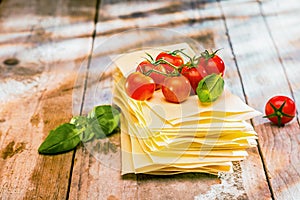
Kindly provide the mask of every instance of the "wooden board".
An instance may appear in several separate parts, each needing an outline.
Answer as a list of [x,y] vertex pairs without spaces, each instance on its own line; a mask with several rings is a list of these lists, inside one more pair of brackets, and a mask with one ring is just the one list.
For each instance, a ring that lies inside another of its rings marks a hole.
[[299,79],[300,69],[298,66],[300,62],[299,53],[300,53],[299,46],[300,34],[299,36],[300,31],[297,27],[299,15],[300,7],[300,2],[295,0],[289,0],[289,7],[287,7],[280,1],[276,1],[269,2],[263,2],[260,7],[266,23],[268,27],[269,32],[273,42],[278,56],[288,81],[291,92],[292,97],[295,99],[297,108],[300,108],[300,88]]
[[[182,33],[186,36],[197,40],[206,48],[224,48],[220,53],[227,65],[226,78],[228,86],[234,93],[244,99],[244,95],[239,75],[226,33],[226,29],[218,2],[200,2],[188,1],[184,2],[162,1],[142,1],[115,3],[111,4],[110,1],[102,1],[100,7],[97,28],[97,37],[94,43],[94,55],[91,62],[84,102],[83,112],[87,114],[95,105],[103,103],[99,88],[106,89],[111,83],[109,78],[100,82],[101,74],[106,70],[106,78],[109,73],[105,67],[107,62],[101,56],[109,54],[116,54],[131,48],[143,46],[143,40],[150,41],[157,37],[154,33],[147,38],[140,34],[136,37],[130,33],[123,34],[121,39],[115,37],[115,46],[108,44],[107,39],[114,34],[134,28],[141,28],[151,26],[168,28]],[[204,174],[189,174],[166,177],[162,177],[143,175],[133,175],[121,177],[118,165],[104,163],[107,157],[97,160],[87,152],[94,151],[94,147],[87,144],[88,151],[80,148],[76,151],[70,194],[71,199],[93,198],[106,199],[134,199],[138,198],[149,199],[191,199],[196,198],[201,199],[230,198],[253,199],[262,197],[271,198],[260,157],[256,148],[249,150],[250,157],[241,163],[235,163],[235,173],[228,175],[223,173],[220,178]],[[101,145],[108,141],[119,147],[119,135],[115,136],[104,141],[100,141]],[[110,158],[119,157],[119,151],[106,153]],[[140,11],[139,7],[144,7],[143,12]],[[94,156],[100,156],[93,152]]]
[[[299,159],[299,117],[284,128],[278,128],[259,116],[252,121],[259,136],[259,148],[248,149],[249,157],[244,161],[234,163],[234,174],[221,173],[219,177],[194,173],[163,177],[144,175],[120,175],[120,139],[117,133],[106,139],[79,146],[75,151],[56,156],[42,156],[37,154],[37,149],[50,130],[69,120],[72,115],[86,114],[96,105],[109,101],[109,96],[112,73],[106,67],[109,61],[108,56],[153,43],[161,44],[155,31],[145,36],[142,31],[134,34],[126,33],[124,38],[114,38],[114,46],[104,42],[112,35],[135,28],[153,27],[166,28],[179,32],[185,36],[196,40],[206,48],[212,49],[223,48],[220,53],[226,64],[226,84],[232,92],[239,96],[253,107],[262,111],[268,98],[276,94],[284,94],[294,98],[300,108],[299,61],[299,19],[300,4],[298,0],[246,1],[233,0],[229,1],[203,1],[187,0],[181,1],[137,0],[133,1],[103,0],[83,2],[78,0],[60,2],[7,0],[0,2],[0,166],[0,199],[202,199],[297,199],[300,194]],[[97,25],[93,24],[97,8],[99,3]],[[92,45],[94,50],[93,58],[88,59]],[[175,34],[174,41],[180,41],[184,38]],[[97,37],[93,40],[94,29]]]
[[[275,199],[291,199],[299,197],[300,193],[300,173],[299,166],[300,168],[299,149],[300,151],[299,136],[300,131],[299,122],[300,94],[299,76],[300,72],[299,65],[300,65],[299,52],[300,54],[299,47],[300,31],[296,24],[300,23],[299,22],[300,1],[289,1],[290,8],[286,8],[280,1],[275,1],[273,2],[263,2],[260,4],[262,13],[264,17],[280,61],[288,81],[291,92],[291,95],[296,102],[296,105],[298,109],[298,124],[295,118],[294,122],[282,129],[278,129],[269,125],[266,129],[271,131],[263,134],[261,139],[263,143],[262,149],[265,155],[265,159],[267,164],[270,180],[274,193]],[[274,15],[267,14],[270,10]],[[282,41],[284,37],[285,42]]]
[[[289,23],[295,23],[294,20],[299,18],[299,14],[293,11],[297,6],[289,6],[290,11],[285,7],[279,5],[283,3],[279,1],[262,2],[262,6],[259,2],[251,1],[237,6],[236,2],[232,1],[230,2],[221,2],[231,39],[234,52],[238,52],[236,58],[243,82],[245,91],[249,105],[263,111],[265,104],[269,98],[277,94],[281,94],[294,97],[297,102],[299,98],[296,79],[297,69],[295,69],[299,62],[296,55],[296,49],[293,42],[299,37],[297,33],[298,29],[292,27]],[[261,151],[272,192],[275,199],[294,199],[299,197],[299,182],[300,178],[299,173],[299,142],[298,135],[300,131],[299,126],[296,120],[283,128],[279,128],[269,123],[266,119],[257,118],[253,120],[255,128],[259,135],[259,142]],[[241,10],[249,10],[249,3],[256,14],[249,18],[238,17],[244,14]],[[254,34],[248,34],[259,31],[259,37]],[[233,17],[233,11],[238,9],[242,12],[235,12]],[[286,37],[291,38],[289,43]],[[294,51],[295,54],[290,54]],[[285,41],[283,43],[283,36]],[[286,33],[287,28],[289,29]]]
[[77,70],[83,58],[89,55],[91,47],[91,37],[94,25],[93,20],[95,12],[95,0],[84,4],[80,1],[65,1],[54,3],[47,1],[21,1],[14,0],[1,2],[0,7],[0,72],[0,149],[0,199],[65,199],[68,194],[69,181],[73,152],[55,156],[43,156],[38,154],[37,149],[50,130],[62,123],[68,121],[72,115],[72,90]]

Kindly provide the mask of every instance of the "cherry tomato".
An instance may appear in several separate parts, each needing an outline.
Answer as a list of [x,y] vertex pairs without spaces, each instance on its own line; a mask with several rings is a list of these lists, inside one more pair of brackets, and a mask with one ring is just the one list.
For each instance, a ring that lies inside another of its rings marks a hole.
[[186,77],[189,81],[192,89],[191,90],[191,94],[196,94],[196,88],[198,87],[198,83],[207,75],[206,71],[203,66],[199,65],[198,67],[194,67],[184,66],[181,71],[181,74]]
[[167,64],[163,63],[159,64],[162,65],[165,69],[167,74],[173,73],[175,71],[174,67],[171,66]]
[[[157,61],[161,59],[162,59],[168,62],[177,67],[183,66],[184,62],[182,58],[179,54],[176,53],[179,51],[174,51],[172,52],[162,52],[157,55],[156,60]],[[167,66],[165,66],[165,67],[167,71],[168,72],[172,72],[174,71],[174,67],[173,67],[169,65]]]
[[296,106],[293,100],[288,97],[284,96],[275,96],[268,100],[268,101],[265,107],[265,112],[266,116],[263,116],[279,126],[282,126],[287,123],[291,121],[294,117],[296,113]]
[[136,71],[141,71],[139,72],[143,73],[143,69],[147,66],[153,66],[153,65],[150,61],[146,60],[145,60],[140,63],[139,64],[137,67]]
[[199,56],[199,62],[197,63],[204,67],[208,75],[213,74],[211,73],[219,74],[221,73],[223,77],[225,69],[225,65],[222,59],[217,55],[216,54],[218,50],[210,54],[206,49],[203,53],[202,51],[200,58]]
[[177,76],[173,77],[170,77],[166,78],[163,85],[162,86],[162,90],[163,94],[167,101],[175,103],[179,103],[185,101],[189,96],[191,88],[189,81],[186,77],[182,76]]
[[155,84],[154,80],[150,77],[143,74],[139,72],[134,72],[128,76],[125,82],[125,90],[128,95],[132,98],[136,100],[146,100],[151,98],[152,97],[155,90]]
[[[138,72],[140,72],[152,78],[154,81],[156,85],[156,88],[154,89],[160,89],[166,77],[167,72],[166,71],[166,70],[162,64],[159,64],[155,65],[151,63],[148,61],[142,61],[138,66],[136,70]],[[153,70],[152,72],[149,70]]]

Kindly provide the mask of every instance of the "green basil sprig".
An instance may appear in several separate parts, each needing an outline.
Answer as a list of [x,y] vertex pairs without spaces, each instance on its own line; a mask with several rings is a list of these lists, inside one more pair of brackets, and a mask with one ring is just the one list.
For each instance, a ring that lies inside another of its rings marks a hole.
[[212,74],[205,77],[205,78],[200,81],[196,90],[199,100],[203,103],[208,103],[216,101],[222,94],[224,89],[224,80],[221,75],[222,74],[216,75],[218,74]]
[[83,116],[76,116],[71,119],[70,123],[66,123],[59,126],[55,129],[51,130],[49,134],[43,143],[39,146],[38,152],[42,154],[56,154],[66,152],[71,150],[75,148],[81,141],[85,143],[95,138],[99,139],[104,138],[114,132],[118,128],[120,117],[120,112],[115,108],[109,105],[102,105],[96,107],[89,113],[87,117]]

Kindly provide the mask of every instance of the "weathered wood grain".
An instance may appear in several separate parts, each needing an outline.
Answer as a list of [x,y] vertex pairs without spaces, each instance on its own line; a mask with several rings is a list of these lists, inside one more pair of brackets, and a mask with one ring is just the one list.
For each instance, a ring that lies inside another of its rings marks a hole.
[[[128,176],[122,177],[120,174],[120,135],[115,133],[112,137],[87,143],[83,145],[83,147],[77,149],[76,152],[70,190],[70,199],[137,199],[137,192],[136,194],[137,185],[136,176]],[[109,61],[104,57],[95,53],[90,62],[87,77],[86,89],[84,94],[85,96],[82,109],[82,114],[86,114],[91,111],[94,106],[104,104],[110,104],[109,99],[111,96],[112,76],[111,69],[107,68]],[[101,7],[99,12],[101,13]]]
[[[276,55],[276,51],[270,37],[269,36],[267,28],[261,15],[245,18],[231,17],[233,14],[238,16],[238,12],[232,12],[233,9],[239,7],[244,8],[249,7],[249,3],[240,3],[237,7],[237,2],[233,1],[227,2],[221,2],[221,3],[225,16],[228,29],[239,70],[242,76],[244,90],[245,90],[247,99],[251,106],[263,112],[263,110],[266,100],[276,93],[284,93],[290,95],[287,79],[283,76],[284,72],[280,64],[279,59]],[[259,117],[254,120],[254,126],[268,121]],[[259,12],[259,6],[256,1],[252,3],[253,12]],[[254,99],[250,102],[248,99],[250,98]],[[254,34],[258,31],[259,29],[259,34]],[[255,86],[252,82],[256,82]]]
[[[226,64],[226,77],[228,88],[243,99],[244,95],[239,75],[232,54],[220,8],[217,2],[210,2],[184,1],[180,2],[166,1],[152,1],[116,2],[112,4],[108,1],[101,1],[97,26],[97,37],[94,43],[94,56],[91,62],[83,110],[86,114],[94,106],[102,102],[98,95],[102,92],[99,88],[105,88],[110,85],[111,80],[107,79],[99,82],[102,72],[107,70],[105,66],[105,60],[102,56],[121,53],[131,48],[139,47],[148,40],[154,42],[158,39],[154,32],[150,37],[140,34],[135,36],[130,33],[124,33],[122,39],[116,39],[114,44],[106,45],[107,39],[115,33],[136,28],[144,28],[150,26],[168,28],[181,33],[200,42],[206,48],[212,49],[225,48],[219,52]],[[199,199],[226,198],[256,199],[263,196],[269,198],[270,194],[264,173],[260,157],[256,148],[249,150],[249,158],[241,163],[235,163],[235,173],[230,175],[223,175],[219,178],[203,174],[190,174],[166,177],[162,177],[142,175],[125,177],[121,178],[119,166],[105,164],[105,157],[97,161],[85,150],[80,148],[76,151],[75,162],[72,176],[70,198],[74,199],[89,198],[108,199],[112,198],[123,199],[191,199],[195,197]],[[112,138],[106,139],[119,147],[118,134]],[[88,151],[92,152],[96,146],[85,144]],[[111,157],[120,156],[112,152],[108,153]],[[139,8],[144,6],[147,8],[141,12]],[[97,152],[93,152],[94,156],[99,156]],[[101,145],[107,141],[100,141]]]
[[299,137],[300,129],[298,123],[295,122],[283,128],[279,128],[275,126],[270,124],[260,125],[256,127],[259,134],[259,139],[264,159],[266,163],[266,168],[274,194],[275,199],[298,199],[300,190],[299,183],[299,166],[300,168],[299,155],[300,146],[299,143]]
[[[266,181],[260,156],[256,148],[250,149],[247,160],[234,164],[234,174],[222,174],[219,178],[203,174],[187,174],[164,177],[141,175],[120,176],[119,148],[120,142],[118,133],[104,140],[96,141],[77,148],[73,167],[73,152],[57,156],[41,156],[37,154],[37,148],[52,128],[70,119],[72,114],[77,115],[82,111],[84,115],[95,105],[103,103],[108,97],[103,91],[109,92],[111,83],[111,72],[107,71],[106,62],[103,56],[119,53],[125,50],[142,45],[144,40],[149,42],[158,36],[154,34],[148,38],[129,34],[111,49],[97,50],[98,45],[113,34],[134,28],[151,26],[169,28],[197,40],[206,48],[225,48],[219,52],[226,64],[226,84],[234,93],[243,98],[252,106],[262,111],[267,98],[279,93],[294,97],[299,108],[300,99],[298,75],[299,33],[298,25],[299,1],[289,0],[289,3],[280,1],[210,1],[128,1],[101,1],[98,22],[96,26],[97,32],[94,48],[95,53],[90,63],[81,61],[88,55],[91,48],[96,2],[67,1],[58,3],[31,1],[24,2],[13,0],[0,3],[0,136],[0,198],[5,199],[176,199],[238,199],[270,199],[271,195]],[[261,118],[255,118],[253,122],[259,135],[260,148],[275,199],[296,199],[299,195],[299,124],[295,121],[284,128],[277,128]],[[86,66],[90,67],[87,80],[85,79]],[[81,63],[82,67],[77,78],[77,70]],[[19,60],[6,60],[13,57]],[[86,80],[86,91],[83,87]],[[225,22],[221,14],[225,14]]]
[[[289,8],[280,1],[276,1],[269,2],[262,2],[260,8],[261,6],[261,11],[264,17],[269,30],[270,34],[278,55],[280,59],[281,64],[284,70],[289,83],[289,86],[292,91],[292,95],[296,103],[297,108],[300,108],[300,89],[299,78],[300,70],[299,66],[300,60],[299,56],[300,54],[300,30],[297,25],[300,21],[299,18],[300,6],[300,2],[293,0],[289,1]],[[300,123],[299,116],[298,118]]]
[[[299,62],[296,56],[292,52],[296,53],[297,50],[293,42],[299,40],[297,33],[299,29],[288,26],[296,22],[294,20],[298,19],[299,12],[294,12],[297,6],[279,6],[284,2],[276,1],[262,1],[262,8],[259,2],[249,2],[258,14],[250,18],[237,18],[244,13],[234,12],[234,19],[231,11],[238,8],[242,10],[248,9],[249,5],[239,3],[238,7],[236,2],[232,1],[230,2],[221,2],[222,8],[224,12],[234,52],[236,52],[236,58],[243,82],[243,84],[249,105],[263,111],[265,104],[269,98],[277,94],[281,94],[294,97],[297,102],[299,98],[296,79],[297,70],[295,66]],[[259,135],[259,143],[270,185],[275,199],[297,199],[299,196],[299,183],[300,179],[299,172],[299,124],[295,121],[283,128],[279,128],[269,123],[266,119],[257,118],[253,120],[255,128]],[[295,4],[295,0],[290,2]]]
[[[64,1],[56,3],[49,1],[23,1],[14,0],[1,2],[0,7],[0,86],[0,174],[0,199],[65,199],[67,196],[73,152],[55,156],[43,156],[38,154],[37,149],[50,130],[62,123],[66,122],[72,117],[72,90],[78,67],[83,58],[88,56],[91,46],[91,37],[94,23],[93,23],[95,0],[85,4],[80,1]],[[10,58],[16,58],[19,62],[6,62]]]
[[[265,157],[272,186],[274,191],[274,195],[276,199],[297,199],[300,194],[300,162],[299,153],[300,147],[299,136],[300,130],[299,121],[291,124],[283,129],[277,129],[271,126],[268,133],[264,132],[263,137],[260,139],[264,142],[262,148],[266,155]],[[295,101],[298,109],[298,121],[299,119],[300,97],[300,91],[299,76],[300,72],[299,65],[300,64],[299,53],[300,30],[297,25],[300,21],[299,19],[300,3],[299,1],[291,1],[289,8],[285,7],[280,1],[275,1],[273,2],[263,2],[260,4],[262,13],[265,18],[265,22],[268,26],[270,35],[272,39],[289,84],[292,94],[291,94]],[[272,10],[274,15],[269,16],[268,12]]]

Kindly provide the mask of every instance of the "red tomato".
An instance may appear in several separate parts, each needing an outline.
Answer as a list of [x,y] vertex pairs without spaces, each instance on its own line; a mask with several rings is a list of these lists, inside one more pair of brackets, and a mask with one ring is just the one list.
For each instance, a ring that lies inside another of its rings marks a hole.
[[191,92],[191,94],[196,94],[196,88],[198,87],[198,83],[207,75],[206,71],[203,66],[199,65],[198,67],[194,67],[184,66],[181,71],[181,74],[186,77],[189,81],[192,89]]
[[[159,53],[157,57],[156,56],[156,61],[160,60],[161,59],[162,59],[168,62],[177,67],[183,66],[184,62],[181,56],[176,53],[178,52],[174,51],[172,52],[163,52]],[[165,67],[167,71],[168,72],[172,72],[174,71],[174,67],[173,67],[169,65],[168,67]]]
[[210,54],[206,49],[203,53],[202,51],[200,58],[199,56],[199,62],[197,63],[204,67],[208,75],[213,74],[211,73],[219,74],[221,73],[223,77],[225,69],[225,65],[222,59],[217,55],[216,54],[218,50]]
[[151,98],[152,97],[155,90],[155,83],[153,79],[139,72],[134,72],[128,76],[125,82],[125,90],[128,95],[132,98],[136,100],[146,100]]
[[[155,65],[151,63],[148,61],[142,61],[138,66],[136,70],[138,72],[140,72],[152,78],[154,81],[156,85],[156,89],[160,89],[166,77],[167,72],[166,71],[166,70],[162,64]],[[152,72],[150,72],[150,70],[155,70]]]
[[146,60],[145,60],[140,63],[139,64],[136,70],[137,71],[139,71],[143,73],[143,69],[147,66],[153,66],[153,65],[150,61]]
[[284,96],[275,96],[268,100],[268,101],[265,107],[265,111],[266,115],[265,118],[267,118],[271,121],[279,126],[282,126],[287,123],[291,121],[294,117],[296,113],[296,106],[293,100],[288,97]]
[[171,66],[167,64],[163,63],[160,64],[165,68],[167,74],[173,73],[175,71],[174,67]]
[[167,101],[175,103],[179,103],[185,101],[189,96],[191,88],[190,84],[188,80],[188,79],[183,76],[177,76],[175,77],[170,77],[166,78],[163,85],[162,86],[162,90],[163,94]]

